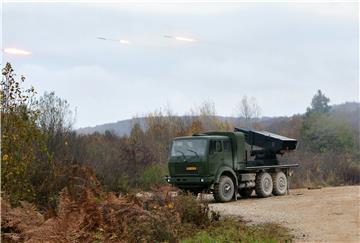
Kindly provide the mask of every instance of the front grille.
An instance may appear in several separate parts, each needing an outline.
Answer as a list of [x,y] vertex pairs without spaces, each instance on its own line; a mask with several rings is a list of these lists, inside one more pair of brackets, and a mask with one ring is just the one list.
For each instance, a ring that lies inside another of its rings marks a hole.
[[[178,174],[195,175],[199,173],[199,168],[200,170],[199,166],[193,165],[194,164],[180,163],[176,163],[175,166],[175,173]],[[197,167],[197,170],[186,170],[187,167]]]

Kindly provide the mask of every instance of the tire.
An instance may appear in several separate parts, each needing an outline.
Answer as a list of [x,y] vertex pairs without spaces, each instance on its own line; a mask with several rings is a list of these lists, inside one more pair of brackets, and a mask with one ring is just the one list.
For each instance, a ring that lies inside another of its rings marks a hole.
[[232,200],[234,193],[235,189],[233,180],[229,177],[224,175],[220,177],[219,183],[215,184],[214,189],[214,198],[216,202],[227,202]]
[[287,179],[286,175],[282,172],[278,172],[274,174],[272,180],[273,178],[273,189],[272,193],[277,196],[285,195],[287,191]]
[[253,188],[243,188],[239,190],[239,193],[242,198],[250,198],[253,191]]
[[272,178],[270,174],[265,172],[263,172],[256,175],[256,185],[255,187],[256,193],[258,196],[263,198],[271,196],[273,189],[273,182]]

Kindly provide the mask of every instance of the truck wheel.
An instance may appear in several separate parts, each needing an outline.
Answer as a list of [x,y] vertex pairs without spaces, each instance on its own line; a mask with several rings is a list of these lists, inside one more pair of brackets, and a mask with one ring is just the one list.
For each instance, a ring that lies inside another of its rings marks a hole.
[[287,179],[286,175],[282,172],[277,172],[277,173],[273,175],[273,189],[272,193],[277,196],[281,195],[285,195],[287,190]]
[[256,188],[255,186],[256,194],[260,197],[268,197],[271,195],[273,188],[273,183],[272,178],[269,173],[264,172],[262,173],[257,174],[256,179]]
[[243,188],[239,190],[239,193],[242,198],[250,198],[253,191],[253,188]]
[[219,182],[220,183],[215,184],[214,189],[214,198],[216,202],[226,202],[230,201],[233,197],[234,191],[234,184],[231,178],[227,176],[221,176]]

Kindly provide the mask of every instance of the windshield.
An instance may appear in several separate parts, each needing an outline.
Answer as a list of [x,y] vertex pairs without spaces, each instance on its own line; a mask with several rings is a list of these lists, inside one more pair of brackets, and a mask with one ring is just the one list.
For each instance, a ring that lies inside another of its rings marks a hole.
[[181,140],[174,140],[173,143],[171,152],[171,156],[201,156],[205,155],[206,144],[207,140],[205,139],[185,139]]

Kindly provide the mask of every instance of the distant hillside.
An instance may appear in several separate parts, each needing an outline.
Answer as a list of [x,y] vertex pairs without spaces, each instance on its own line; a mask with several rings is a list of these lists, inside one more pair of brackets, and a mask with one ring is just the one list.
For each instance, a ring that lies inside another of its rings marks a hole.
[[347,102],[342,104],[336,105],[333,106],[331,112],[335,115],[342,119],[346,119],[350,122],[352,126],[358,128],[356,129],[360,129],[360,103],[356,102]]
[[[144,129],[145,125],[145,118],[141,118],[129,119],[119,121],[112,123],[108,123],[91,127],[86,127],[78,129],[76,133],[83,134],[89,134],[97,132],[100,133],[104,133],[108,130],[111,131],[120,136],[129,135],[134,124],[139,123]],[[353,126],[359,126],[360,112],[360,103],[354,102],[348,102],[332,106],[331,112],[337,116],[349,120]],[[260,118],[260,124],[264,127],[270,127],[272,123],[284,121],[289,119],[290,117],[283,116],[285,117],[264,117]],[[231,117],[217,116],[218,119],[229,122],[233,124],[238,124],[244,120],[241,118],[235,117]],[[185,118],[187,116],[181,116]]]
[[[133,126],[135,122],[135,119],[125,119],[127,120],[123,120],[112,123],[108,123],[100,125],[97,125],[93,127],[86,127],[77,129],[77,133],[80,134],[91,134],[96,132],[100,133],[104,133],[108,130],[111,131],[120,136],[127,135],[129,135]],[[145,123],[144,118],[143,118],[136,118],[136,121],[141,124],[143,128]]]
[[[96,132],[101,133],[105,133],[106,130],[111,131],[120,136],[127,135],[129,135],[134,124],[136,123],[140,123],[141,127],[145,129],[145,118],[143,117],[139,117],[141,118],[128,119],[111,123],[101,124],[103,125],[97,125],[93,127],[86,127],[77,129],[77,133],[80,134],[91,134]],[[266,125],[270,124],[274,121],[284,120],[289,119],[286,117],[261,117],[260,122],[266,126]],[[217,116],[217,118],[223,121],[227,121],[233,124],[238,124],[244,120],[242,118]],[[190,117],[187,116],[182,116],[185,119]]]

